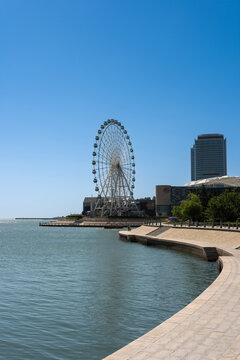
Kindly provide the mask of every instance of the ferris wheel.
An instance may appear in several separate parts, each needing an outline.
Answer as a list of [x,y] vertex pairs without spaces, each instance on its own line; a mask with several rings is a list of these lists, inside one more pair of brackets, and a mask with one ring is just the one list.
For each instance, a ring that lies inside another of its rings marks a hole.
[[133,210],[137,210],[137,208],[133,197],[133,193],[135,186],[135,159],[131,141],[126,129],[124,127],[119,121],[113,119],[109,119],[102,124],[95,139],[92,164],[93,168],[92,172],[94,176],[93,181],[95,185],[95,190],[98,194],[98,199],[96,203],[94,213],[102,216],[107,215],[121,215],[126,214]]

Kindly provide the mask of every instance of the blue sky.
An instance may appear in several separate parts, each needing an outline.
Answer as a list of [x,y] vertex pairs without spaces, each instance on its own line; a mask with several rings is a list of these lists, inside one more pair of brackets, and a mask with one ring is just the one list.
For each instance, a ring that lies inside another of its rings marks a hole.
[[108,118],[116,118],[124,124],[131,136],[136,158],[136,197],[153,196],[156,184],[182,185],[190,180],[190,148],[198,134],[205,133],[223,133],[227,139],[228,175],[240,175],[239,163],[240,147],[239,139],[240,127],[240,2],[231,0],[120,0],[87,0],[44,0],[40,1],[24,0],[0,0],[0,119],[1,123],[0,142],[0,217],[55,216],[81,211],[83,198],[95,194],[91,171],[92,150],[95,136],[100,125]]

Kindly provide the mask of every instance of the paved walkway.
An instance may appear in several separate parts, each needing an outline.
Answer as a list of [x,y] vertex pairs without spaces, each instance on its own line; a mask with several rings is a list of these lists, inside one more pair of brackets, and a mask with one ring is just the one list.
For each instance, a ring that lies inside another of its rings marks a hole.
[[[155,241],[162,241],[167,240],[167,244],[173,241],[181,247],[182,244],[200,248],[208,245],[217,247],[219,252],[224,252],[229,256],[220,256],[219,259],[222,269],[221,273],[211,285],[191,303],[172,317],[144,335],[106,358],[104,360],[155,360],[159,359],[170,360],[199,360],[228,360],[232,359],[240,360],[240,250],[235,250],[240,244],[240,232],[235,236],[229,235],[231,232],[224,231],[209,235],[213,231],[203,230],[193,230],[171,228],[158,235],[161,239],[155,236]],[[146,226],[138,231],[134,230],[139,241],[143,237],[151,241],[154,237],[146,234],[155,231],[152,227],[148,230]],[[130,234],[133,235],[133,232],[120,232],[121,235],[126,237]],[[191,242],[191,237],[195,238]]]
[[[173,227],[175,228],[170,228],[164,232],[164,239],[173,239],[177,238],[181,240],[190,240],[205,242],[209,243],[218,247],[224,246],[225,247],[236,248],[240,246],[240,231],[218,230],[193,229],[188,229]],[[157,237],[161,238],[161,234]]]

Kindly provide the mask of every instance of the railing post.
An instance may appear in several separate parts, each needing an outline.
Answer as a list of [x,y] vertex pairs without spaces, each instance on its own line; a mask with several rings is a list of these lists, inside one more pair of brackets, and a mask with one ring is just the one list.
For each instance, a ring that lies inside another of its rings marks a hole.
[[230,229],[230,220],[228,223],[228,229]]
[[238,229],[238,219],[236,222],[236,229]]
[[220,220],[220,228],[222,228],[222,220]]
[[212,222],[212,228],[214,228],[214,219]]

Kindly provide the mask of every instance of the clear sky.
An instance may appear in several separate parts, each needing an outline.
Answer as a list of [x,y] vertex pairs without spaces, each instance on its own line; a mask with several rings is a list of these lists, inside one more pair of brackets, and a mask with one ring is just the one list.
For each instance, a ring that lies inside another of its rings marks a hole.
[[156,184],[183,185],[190,180],[190,148],[198,134],[211,132],[225,134],[227,141],[228,175],[240,175],[240,0],[226,0],[66,0],[0,0],[0,170],[0,217],[56,216],[81,211],[84,196],[95,195],[91,164],[94,139],[100,125],[108,118],[116,118],[124,124],[132,140],[136,159],[136,197],[153,196]]

